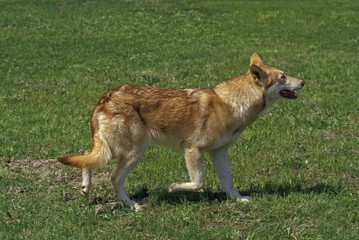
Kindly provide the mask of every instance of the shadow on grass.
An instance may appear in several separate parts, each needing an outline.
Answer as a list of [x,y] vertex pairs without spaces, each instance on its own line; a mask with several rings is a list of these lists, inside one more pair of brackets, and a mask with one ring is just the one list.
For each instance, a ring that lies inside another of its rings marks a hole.
[[[227,195],[223,192],[215,192],[206,190],[203,192],[182,192],[168,193],[165,189],[161,189],[151,190],[150,194],[146,187],[142,187],[139,191],[132,195],[131,194],[131,198],[137,201],[140,201],[147,198],[151,195],[151,198],[154,198],[156,203],[181,204],[185,202],[191,203],[206,202],[210,203],[213,202],[222,202],[228,199]],[[320,194],[324,193],[331,194],[335,195],[339,193],[343,190],[340,186],[334,186],[324,183],[318,183],[314,185],[310,186],[295,185],[285,184],[276,184],[271,182],[267,182],[264,186],[251,186],[248,190],[240,191],[241,196],[251,196],[256,197],[269,194],[270,195],[276,195],[284,197],[291,193],[314,194]]]
[[323,183],[318,183],[308,186],[304,186],[300,184],[277,184],[272,182],[268,182],[263,186],[253,186],[249,188],[249,189],[243,192],[243,194],[248,195],[261,195],[268,194],[273,195],[286,196],[291,193],[315,194],[327,193],[332,194],[337,194],[343,190],[342,187],[338,186],[334,186],[329,184]]
[[157,198],[159,202],[166,203],[174,204],[189,203],[208,202],[207,203],[219,202],[217,203],[222,202],[228,199],[227,195],[223,192],[217,192],[206,191],[202,192],[181,192],[171,193],[165,192]]

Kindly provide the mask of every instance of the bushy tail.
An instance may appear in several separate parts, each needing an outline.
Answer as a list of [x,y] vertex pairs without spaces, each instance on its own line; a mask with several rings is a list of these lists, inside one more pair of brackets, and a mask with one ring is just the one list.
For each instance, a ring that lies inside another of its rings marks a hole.
[[58,161],[64,164],[82,169],[84,168],[91,169],[100,167],[106,164],[111,160],[112,156],[112,154],[106,142],[102,141],[95,141],[91,150],[88,154],[71,156],[67,156],[58,158]]

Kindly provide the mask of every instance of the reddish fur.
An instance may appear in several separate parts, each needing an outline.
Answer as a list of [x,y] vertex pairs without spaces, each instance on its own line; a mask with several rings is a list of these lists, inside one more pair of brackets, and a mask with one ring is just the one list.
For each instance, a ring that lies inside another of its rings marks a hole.
[[[216,141],[224,134],[235,133],[240,133],[252,122],[256,119],[266,106],[266,91],[276,80],[278,70],[270,68],[263,64],[259,58],[254,55],[251,60],[251,65],[264,70],[263,77],[267,78],[263,84],[254,79],[250,71],[246,74],[221,83],[212,88],[204,89],[174,89],[127,85],[112,89],[100,98],[92,113],[91,124],[93,140],[93,147],[89,154],[85,155],[63,157],[58,160],[64,164],[80,168],[100,166],[94,162],[94,158],[102,157],[100,150],[94,151],[95,147],[100,147],[106,140],[112,152],[116,144],[124,144],[123,148],[128,149],[132,147],[117,138],[127,139],[134,144],[138,144],[151,138],[161,143],[166,143],[176,148],[182,148],[186,145],[195,143],[202,149],[210,149],[216,145]],[[247,105],[242,114],[237,108],[242,105]],[[117,135],[112,137],[119,142],[112,142],[107,137]],[[124,128],[118,130],[119,124]],[[102,125],[102,132],[99,132]]]
[[[100,98],[92,113],[91,124],[93,143],[91,151],[84,155],[62,157],[58,159],[61,163],[79,168],[90,169],[99,167],[106,164],[113,158],[118,159],[118,167],[113,177],[113,183],[117,192],[122,200],[129,205],[133,204],[124,191],[123,183],[128,172],[132,169],[143,154],[150,139],[162,144],[167,145],[184,151],[188,170],[191,178],[191,182],[185,183],[175,183],[170,186],[169,191],[182,190],[193,190],[201,188],[203,184],[203,155],[207,150],[215,157],[223,160],[223,167],[217,163],[217,169],[223,189],[232,197],[238,198],[239,194],[231,187],[231,177],[222,174],[229,174],[227,159],[227,148],[234,143],[244,129],[259,117],[259,115],[281,95],[283,90],[289,98],[296,97],[293,91],[299,90],[304,85],[303,81],[290,77],[286,77],[282,71],[264,65],[257,54],[253,54],[250,65],[250,69],[245,75],[225,81],[211,88],[193,89],[174,89],[143,86],[123,86],[112,89]],[[88,192],[90,180],[90,172],[85,172],[85,185]]]

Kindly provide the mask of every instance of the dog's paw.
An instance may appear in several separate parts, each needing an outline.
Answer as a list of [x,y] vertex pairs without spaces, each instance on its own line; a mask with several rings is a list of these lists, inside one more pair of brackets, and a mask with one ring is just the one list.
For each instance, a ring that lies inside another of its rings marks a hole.
[[250,203],[252,200],[253,199],[249,196],[241,196],[237,198],[236,201],[239,202],[246,203]]
[[81,195],[86,196],[89,194],[89,188],[85,186],[82,186],[81,189]]
[[174,183],[170,184],[170,186],[168,188],[168,192],[170,193],[176,191],[176,190],[178,187],[178,183]]
[[135,203],[130,207],[136,212],[140,212],[144,210],[146,206],[146,204],[141,204]]

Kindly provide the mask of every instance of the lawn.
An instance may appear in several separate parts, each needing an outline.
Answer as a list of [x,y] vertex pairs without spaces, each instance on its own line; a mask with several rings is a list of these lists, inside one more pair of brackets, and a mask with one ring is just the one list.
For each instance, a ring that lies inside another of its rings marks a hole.
[[[359,5],[357,1],[298,1],[289,3],[283,0],[253,1],[124,1],[46,0],[26,1],[0,0],[0,239],[356,239],[359,235],[359,116],[358,85],[359,67]],[[253,197],[251,204],[241,204],[227,198],[221,191],[211,163],[206,156],[206,185],[203,193],[183,193],[169,194],[166,190],[170,183],[188,179],[181,153],[152,144],[142,162],[129,176],[125,186],[132,197],[149,204],[144,211],[137,213],[122,205],[116,198],[110,182],[110,174],[114,169],[114,165],[95,171],[92,191],[87,198],[79,195],[81,171],[58,164],[54,158],[88,149],[91,145],[90,114],[99,97],[110,88],[125,84],[188,88],[209,87],[223,80],[246,73],[249,66],[249,59],[253,52],[258,52],[265,63],[283,70],[288,74],[305,80],[306,84],[295,101],[281,100],[243,133],[239,141],[230,149],[231,169],[236,189]]]

